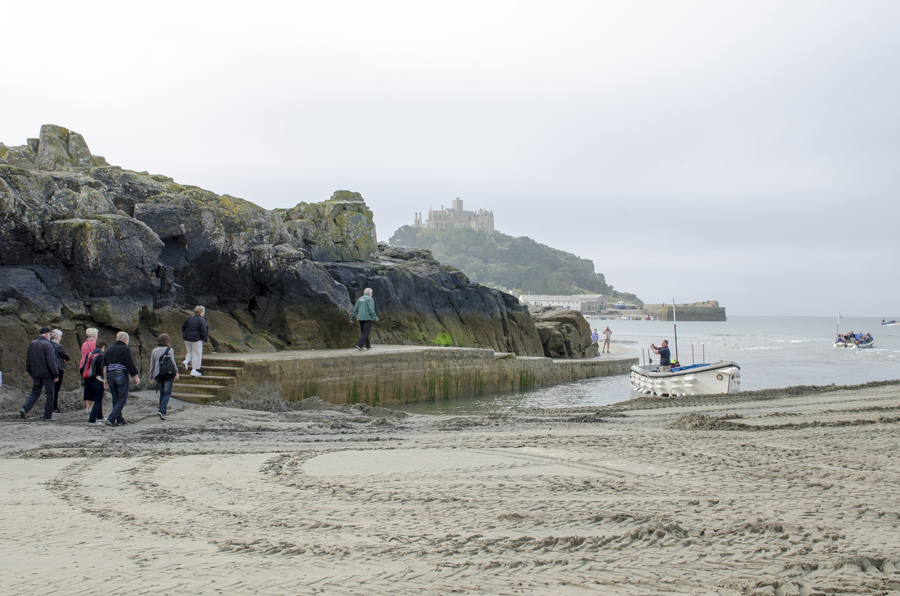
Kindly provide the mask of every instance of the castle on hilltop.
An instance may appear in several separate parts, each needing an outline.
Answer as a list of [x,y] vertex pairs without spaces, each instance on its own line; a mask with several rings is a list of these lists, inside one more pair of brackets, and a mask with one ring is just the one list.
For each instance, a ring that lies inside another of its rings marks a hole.
[[413,227],[420,228],[442,229],[455,228],[470,228],[492,234],[494,230],[494,221],[493,212],[482,209],[475,211],[464,211],[463,206],[463,201],[458,198],[452,201],[452,208],[446,209],[442,206],[438,212],[430,208],[428,218],[423,224],[421,212],[415,214]]

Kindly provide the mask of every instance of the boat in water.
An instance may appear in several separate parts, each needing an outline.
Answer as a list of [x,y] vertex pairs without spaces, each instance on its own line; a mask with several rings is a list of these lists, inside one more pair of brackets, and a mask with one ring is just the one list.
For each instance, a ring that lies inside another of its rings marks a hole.
[[885,321],[883,320],[881,323],[882,326],[900,326],[900,322],[899,322],[895,320]]
[[874,347],[874,337],[869,334],[853,333],[852,332],[844,335],[838,335],[832,347],[840,348],[861,349],[870,349]]
[[[735,393],[740,391],[741,379],[741,370],[739,365],[732,361],[683,365],[678,365],[678,351],[677,318],[675,314],[675,304],[673,298],[673,321],[675,357],[671,366],[661,366],[653,363],[648,350],[648,363],[631,366],[631,388],[637,392],[659,397]],[[705,346],[702,359],[705,360]]]
[[664,397],[690,395],[735,393],[740,391],[741,377],[740,366],[731,361],[722,361],[714,363],[660,368],[659,364],[634,365],[631,369],[631,388],[640,393]]

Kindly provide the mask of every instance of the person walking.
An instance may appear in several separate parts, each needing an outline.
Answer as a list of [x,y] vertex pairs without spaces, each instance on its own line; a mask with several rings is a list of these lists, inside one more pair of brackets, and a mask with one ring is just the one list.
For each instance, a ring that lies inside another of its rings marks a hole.
[[85,399],[92,404],[89,416],[89,425],[104,425],[104,419],[102,405],[104,393],[103,370],[104,364],[103,360],[106,343],[102,338],[95,342],[95,348],[87,357],[85,363]]
[[65,348],[60,342],[63,335],[62,331],[58,329],[51,330],[50,340],[53,345],[57,360],[58,376],[55,382],[54,391],[54,402],[53,413],[60,413],[58,401],[66,363],[71,359]]
[[137,366],[134,360],[132,352],[128,345],[130,339],[128,333],[121,331],[117,334],[117,341],[107,349],[104,355],[103,373],[105,389],[109,389],[112,397],[112,409],[104,424],[114,427],[127,424],[122,414],[127,401],[129,389],[129,376],[132,376],[136,386],[140,383]]
[[39,337],[31,342],[27,350],[26,363],[26,371],[33,382],[32,392],[19,412],[21,418],[26,419],[28,412],[32,409],[39,397],[43,388],[45,396],[43,421],[57,421],[53,416],[54,394],[54,386],[59,374],[57,363],[56,353],[50,340],[51,331],[47,326],[39,329]]
[[350,322],[352,323],[355,317],[360,324],[360,338],[356,344],[356,348],[361,351],[371,349],[369,337],[372,329],[373,322],[378,320],[375,310],[375,305],[372,297],[373,291],[371,288],[366,288],[363,295],[357,301],[355,307],[350,316]]
[[90,366],[86,364],[88,357],[95,349],[97,345],[98,330],[95,328],[88,328],[85,332],[86,338],[81,347],[80,373],[83,379],[85,412],[89,414],[93,406],[93,402],[89,398],[90,393],[87,382],[90,377]]
[[208,334],[208,325],[205,319],[205,307],[197,305],[194,310],[195,314],[186,320],[182,326],[183,338],[186,349],[186,355],[183,364],[186,370],[190,370],[190,375],[199,377],[203,375],[199,372],[202,362],[203,343],[207,340]]
[[[175,363],[174,354],[169,335],[164,333],[158,337],[158,346],[151,352],[150,378],[156,381],[159,394],[159,408],[157,413],[161,420],[167,420],[167,405],[170,398],[174,381],[180,379]],[[171,369],[168,368],[171,363]]]
[[610,352],[610,340],[612,332],[608,326],[607,326],[603,333],[604,337],[603,350],[602,348],[601,353],[605,352],[608,353]]

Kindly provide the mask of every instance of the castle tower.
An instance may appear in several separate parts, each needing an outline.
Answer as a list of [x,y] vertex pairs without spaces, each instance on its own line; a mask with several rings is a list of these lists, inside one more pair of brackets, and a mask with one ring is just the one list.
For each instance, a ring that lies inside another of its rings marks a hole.
[[464,212],[463,211],[463,201],[457,197],[457,198],[453,200],[452,204],[452,208],[455,212],[460,213]]

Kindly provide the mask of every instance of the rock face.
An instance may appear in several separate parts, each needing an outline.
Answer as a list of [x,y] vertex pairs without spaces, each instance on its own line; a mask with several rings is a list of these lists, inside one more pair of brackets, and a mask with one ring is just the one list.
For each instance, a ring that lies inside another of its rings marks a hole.
[[[378,246],[371,212],[358,192],[338,191],[322,203],[301,203],[290,209],[268,211],[241,199],[177,183],[169,177],[125,170],[92,155],[82,135],[58,126],[44,125],[39,138],[15,148],[0,144],[0,327],[0,365],[6,383],[25,386],[24,349],[42,325],[61,328],[66,349],[76,355],[86,327],[97,327],[108,341],[121,329],[133,334],[131,345],[145,370],[158,333],[167,332],[175,341],[176,355],[184,354],[179,327],[197,303],[205,305],[212,330],[210,340],[217,352],[348,347],[356,340],[358,329],[347,321],[354,302],[365,287],[373,287],[380,318],[372,335],[375,342],[427,344],[437,341],[540,356],[540,340],[529,313],[514,297],[472,283],[455,269],[442,267],[425,251],[407,251]],[[64,387],[76,387],[77,373],[68,373]]]
[[561,309],[552,307],[528,307],[533,319],[542,343],[544,355],[553,358],[592,358],[598,355],[597,347],[591,340],[591,330],[583,315],[579,311]]

